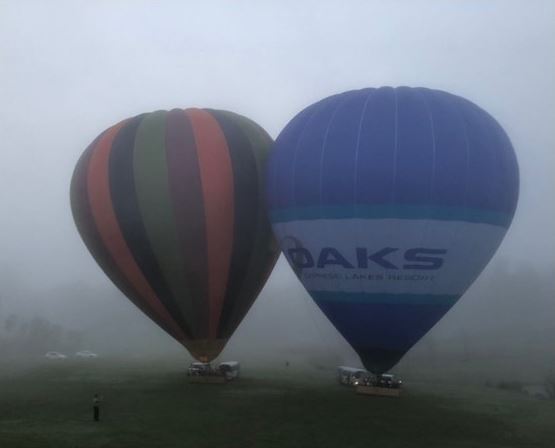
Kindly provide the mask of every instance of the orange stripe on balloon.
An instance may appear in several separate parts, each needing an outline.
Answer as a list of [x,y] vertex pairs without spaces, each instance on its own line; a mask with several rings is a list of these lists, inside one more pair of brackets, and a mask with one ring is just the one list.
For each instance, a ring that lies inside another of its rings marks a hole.
[[182,331],[164,307],[148,283],[137,264],[124,238],[115,214],[111,198],[108,171],[109,158],[113,140],[121,128],[126,122],[122,122],[108,130],[97,143],[90,158],[87,175],[87,186],[91,211],[94,220],[100,236],[105,247],[108,251],[124,277],[143,298],[145,303],[158,317],[161,321],[166,323],[174,336],[181,341],[186,339]]
[[186,113],[191,122],[196,143],[203,197],[206,227],[209,291],[209,337],[217,337],[217,329],[224,301],[229,272],[229,266],[232,250],[234,226],[234,187],[232,166],[226,139],[217,121],[208,112],[198,109],[187,109]]

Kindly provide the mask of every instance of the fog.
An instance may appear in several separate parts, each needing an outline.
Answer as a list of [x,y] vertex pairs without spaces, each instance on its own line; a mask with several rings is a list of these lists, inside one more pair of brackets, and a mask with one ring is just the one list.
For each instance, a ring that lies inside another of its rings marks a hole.
[[[408,85],[442,89],[471,99],[493,115],[506,130],[517,152],[521,176],[521,194],[514,222],[493,260],[463,298],[398,365],[408,373],[420,364],[449,364],[454,358],[477,366],[499,361],[500,368],[534,380],[555,368],[555,240],[553,229],[555,210],[553,173],[555,166],[555,4],[550,1],[354,1],[258,2],[252,1],[229,2],[79,1],[0,1],[0,226],[0,354],[39,357],[47,350],[74,351],[85,348],[119,357],[164,356],[189,359],[184,350],[138,310],[112,285],[87,251],[74,226],[69,204],[69,182],[77,159],[94,137],[113,123],[141,112],[178,107],[211,107],[236,111],[257,121],[274,137],[298,111],[322,97],[354,88]],[[278,365],[288,360],[310,368],[360,363],[359,359],[313,303],[282,257],[263,291],[221,357],[238,358],[262,365]]]

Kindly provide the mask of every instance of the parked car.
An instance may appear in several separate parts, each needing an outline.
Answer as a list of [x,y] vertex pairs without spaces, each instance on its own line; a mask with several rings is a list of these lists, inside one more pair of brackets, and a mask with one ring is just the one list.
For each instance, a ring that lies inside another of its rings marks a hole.
[[338,366],[337,369],[337,373],[338,381],[342,384],[347,385],[351,385],[356,386],[363,383],[370,374],[364,369],[350,367],[344,366]]
[[187,371],[187,375],[191,376],[195,376],[208,375],[212,374],[212,368],[210,364],[208,363],[196,362],[192,362],[189,367]]
[[75,355],[75,357],[82,358],[98,358],[98,355],[95,353],[88,350],[84,350],[82,351],[78,351]]
[[218,365],[218,369],[220,373],[224,375],[227,380],[231,380],[239,377],[240,367],[240,363],[236,361],[226,361],[228,362],[223,362]]
[[66,359],[67,357],[67,356],[61,353],[53,351],[48,351],[44,356],[48,359]]
[[391,388],[400,388],[402,385],[402,381],[398,379],[392,374],[383,374],[378,377],[376,382],[376,386],[380,387]]

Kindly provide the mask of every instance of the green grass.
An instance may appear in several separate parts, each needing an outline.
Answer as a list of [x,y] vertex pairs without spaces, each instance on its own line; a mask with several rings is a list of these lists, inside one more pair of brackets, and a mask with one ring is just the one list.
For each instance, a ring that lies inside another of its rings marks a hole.
[[[209,447],[381,447],[555,447],[555,402],[534,399],[518,393],[501,391],[479,386],[434,385],[423,382],[407,385],[404,396],[398,399],[358,396],[351,389],[337,385],[330,378],[274,372],[270,378],[261,370],[236,382],[223,385],[189,384],[183,372],[185,366],[158,361],[122,363],[95,360],[84,362],[54,362],[22,371],[14,370],[0,378],[0,447],[5,448],[164,447],[196,448]],[[96,392],[102,393],[101,423],[92,422],[91,396]]]

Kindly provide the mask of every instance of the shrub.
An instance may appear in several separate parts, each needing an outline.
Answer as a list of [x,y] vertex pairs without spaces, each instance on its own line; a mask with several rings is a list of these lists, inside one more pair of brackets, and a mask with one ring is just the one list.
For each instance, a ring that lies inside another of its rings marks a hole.
[[497,388],[504,390],[510,391],[521,392],[523,389],[523,384],[519,381],[501,381],[497,384]]
[[555,399],[555,374],[552,374],[548,375],[545,381],[545,389],[547,396],[551,399]]

